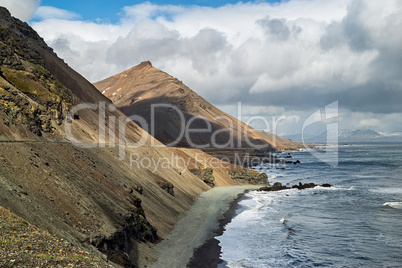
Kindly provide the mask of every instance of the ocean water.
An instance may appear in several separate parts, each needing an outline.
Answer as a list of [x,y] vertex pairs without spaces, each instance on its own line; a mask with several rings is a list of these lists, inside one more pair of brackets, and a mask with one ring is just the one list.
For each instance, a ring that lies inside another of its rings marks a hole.
[[329,183],[334,186],[330,188],[317,187],[312,189],[300,190],[294,189],[275,192],[263,192],[253,191],[246,194],[241,200],[235,216],[227,226],[222,236],[217,237],[223,252],[221,257],[224,262],[218,267],[402,267],[402,144],[352,144],[339,147],[339,166],[332,167],[318,160],[307,152],[292,152],[292,160],[300,159],[301,165],[286,165],[284,170],[269,164],[256,167],[256,170],[267,173],[271,183],[278,181],[290,185],[311,182],[318,184]]

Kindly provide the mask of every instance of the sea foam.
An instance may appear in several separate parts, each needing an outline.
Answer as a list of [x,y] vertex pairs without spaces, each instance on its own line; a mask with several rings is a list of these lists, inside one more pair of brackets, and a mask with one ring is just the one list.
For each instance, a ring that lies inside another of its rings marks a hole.
[[387,202],[382,205],[390,207],[397,209],[402,209],[402,202]]

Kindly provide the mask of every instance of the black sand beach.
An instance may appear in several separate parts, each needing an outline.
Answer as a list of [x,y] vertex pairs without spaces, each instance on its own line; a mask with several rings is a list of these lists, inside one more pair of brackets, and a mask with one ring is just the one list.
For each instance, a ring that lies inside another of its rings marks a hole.
[[203,245],[194,250],[193,256],[186,267],[195,268],[216,267],[224,261],[220,258],[221,252],[221,248],[218,241],[215,237],[222,235],[225,230],[225,226],[232,221],[232,219],[235,215],[235,213],[239,206],[238,203],[241,199],[249,190],[247,190],[242,193],[238,194],[237,198],[231,202],[229,210],[223,214],[223,218],[219,220],[219,227],[216,229],[211,231],[207,239]]
[[202,194],[194,204],[177,223],[175,229],[165,237],[163,241],[154,248],[158,253],[158,261],[149,266],[150,267],[203,267],[215,267],[222,262],[219,258],[220,254],[220,248],[218,242],[214,237],[223,233],[225,225],[230,222],[237,207],[237,202],[243,195],[245,191],[257,189],[262,186],[255,186],[250,185],[246,186],[238,186],[216,187]]

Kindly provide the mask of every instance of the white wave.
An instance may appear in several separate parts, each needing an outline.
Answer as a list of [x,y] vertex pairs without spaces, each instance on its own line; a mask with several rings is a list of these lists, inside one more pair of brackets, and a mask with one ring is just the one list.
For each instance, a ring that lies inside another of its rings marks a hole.
[[330,187],[323,187],[319,185],[318,185],[313,188],[309,188],[302,190],[305,191],[310,191],[314,192],[314,190],[320,190],[333,191],[346,190],[344,189],[332,186]]
[[236,261],[232,261],[228,262],[228,267],[231,268],[244,268],[243,263],[242,265],[243,260],[234,260]]
[[313,147],[313,148],[318,149],[335,149],[341,146],[337,145],[338,144],[328,144],[326,145],[318,145]]
[[390,194],[402,194],[402,188],[379,188],[377,189],[370,189],[369,191],[377,193]]
[[283,217],[280,219],[280,223],[285,224],[286,220],[285,217]]
[[259,202],[258,201],[258,206],[253,210],[257,211],[264,207],[266,204]]
[[277,175],[273,175],[269,176],[269,179],[273,180],[277,179],[279,175],[275,174]]
[[391,207],[397,209],[402,209],[402,202],[387,202],[382,205],[385,206]]
[[348,191],[352,191],[356,190],[355,186],[351,186],[348,190]]

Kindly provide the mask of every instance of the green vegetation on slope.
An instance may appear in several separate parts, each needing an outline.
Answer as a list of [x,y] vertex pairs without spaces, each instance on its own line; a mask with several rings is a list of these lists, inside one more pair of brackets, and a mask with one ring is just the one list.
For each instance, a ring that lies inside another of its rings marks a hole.
[[[45,65],[39,54],[31,47],[36,46],[43,46],[40,37],[27,25],[21,22],[20,29],[25,35],[21,37],[4,17],[0,19],[0,111],[4,112],[8,118],[4,123],[16,125],[21,124],[34,133],[41,137],[42,132],[53,133],[55,126],[61,124],[68,111],[77,100],[72,93],[57,80],[46,70]],[[25,36],[33,37],[28,40]],[[1,12],[5,12],[2,8]]]

